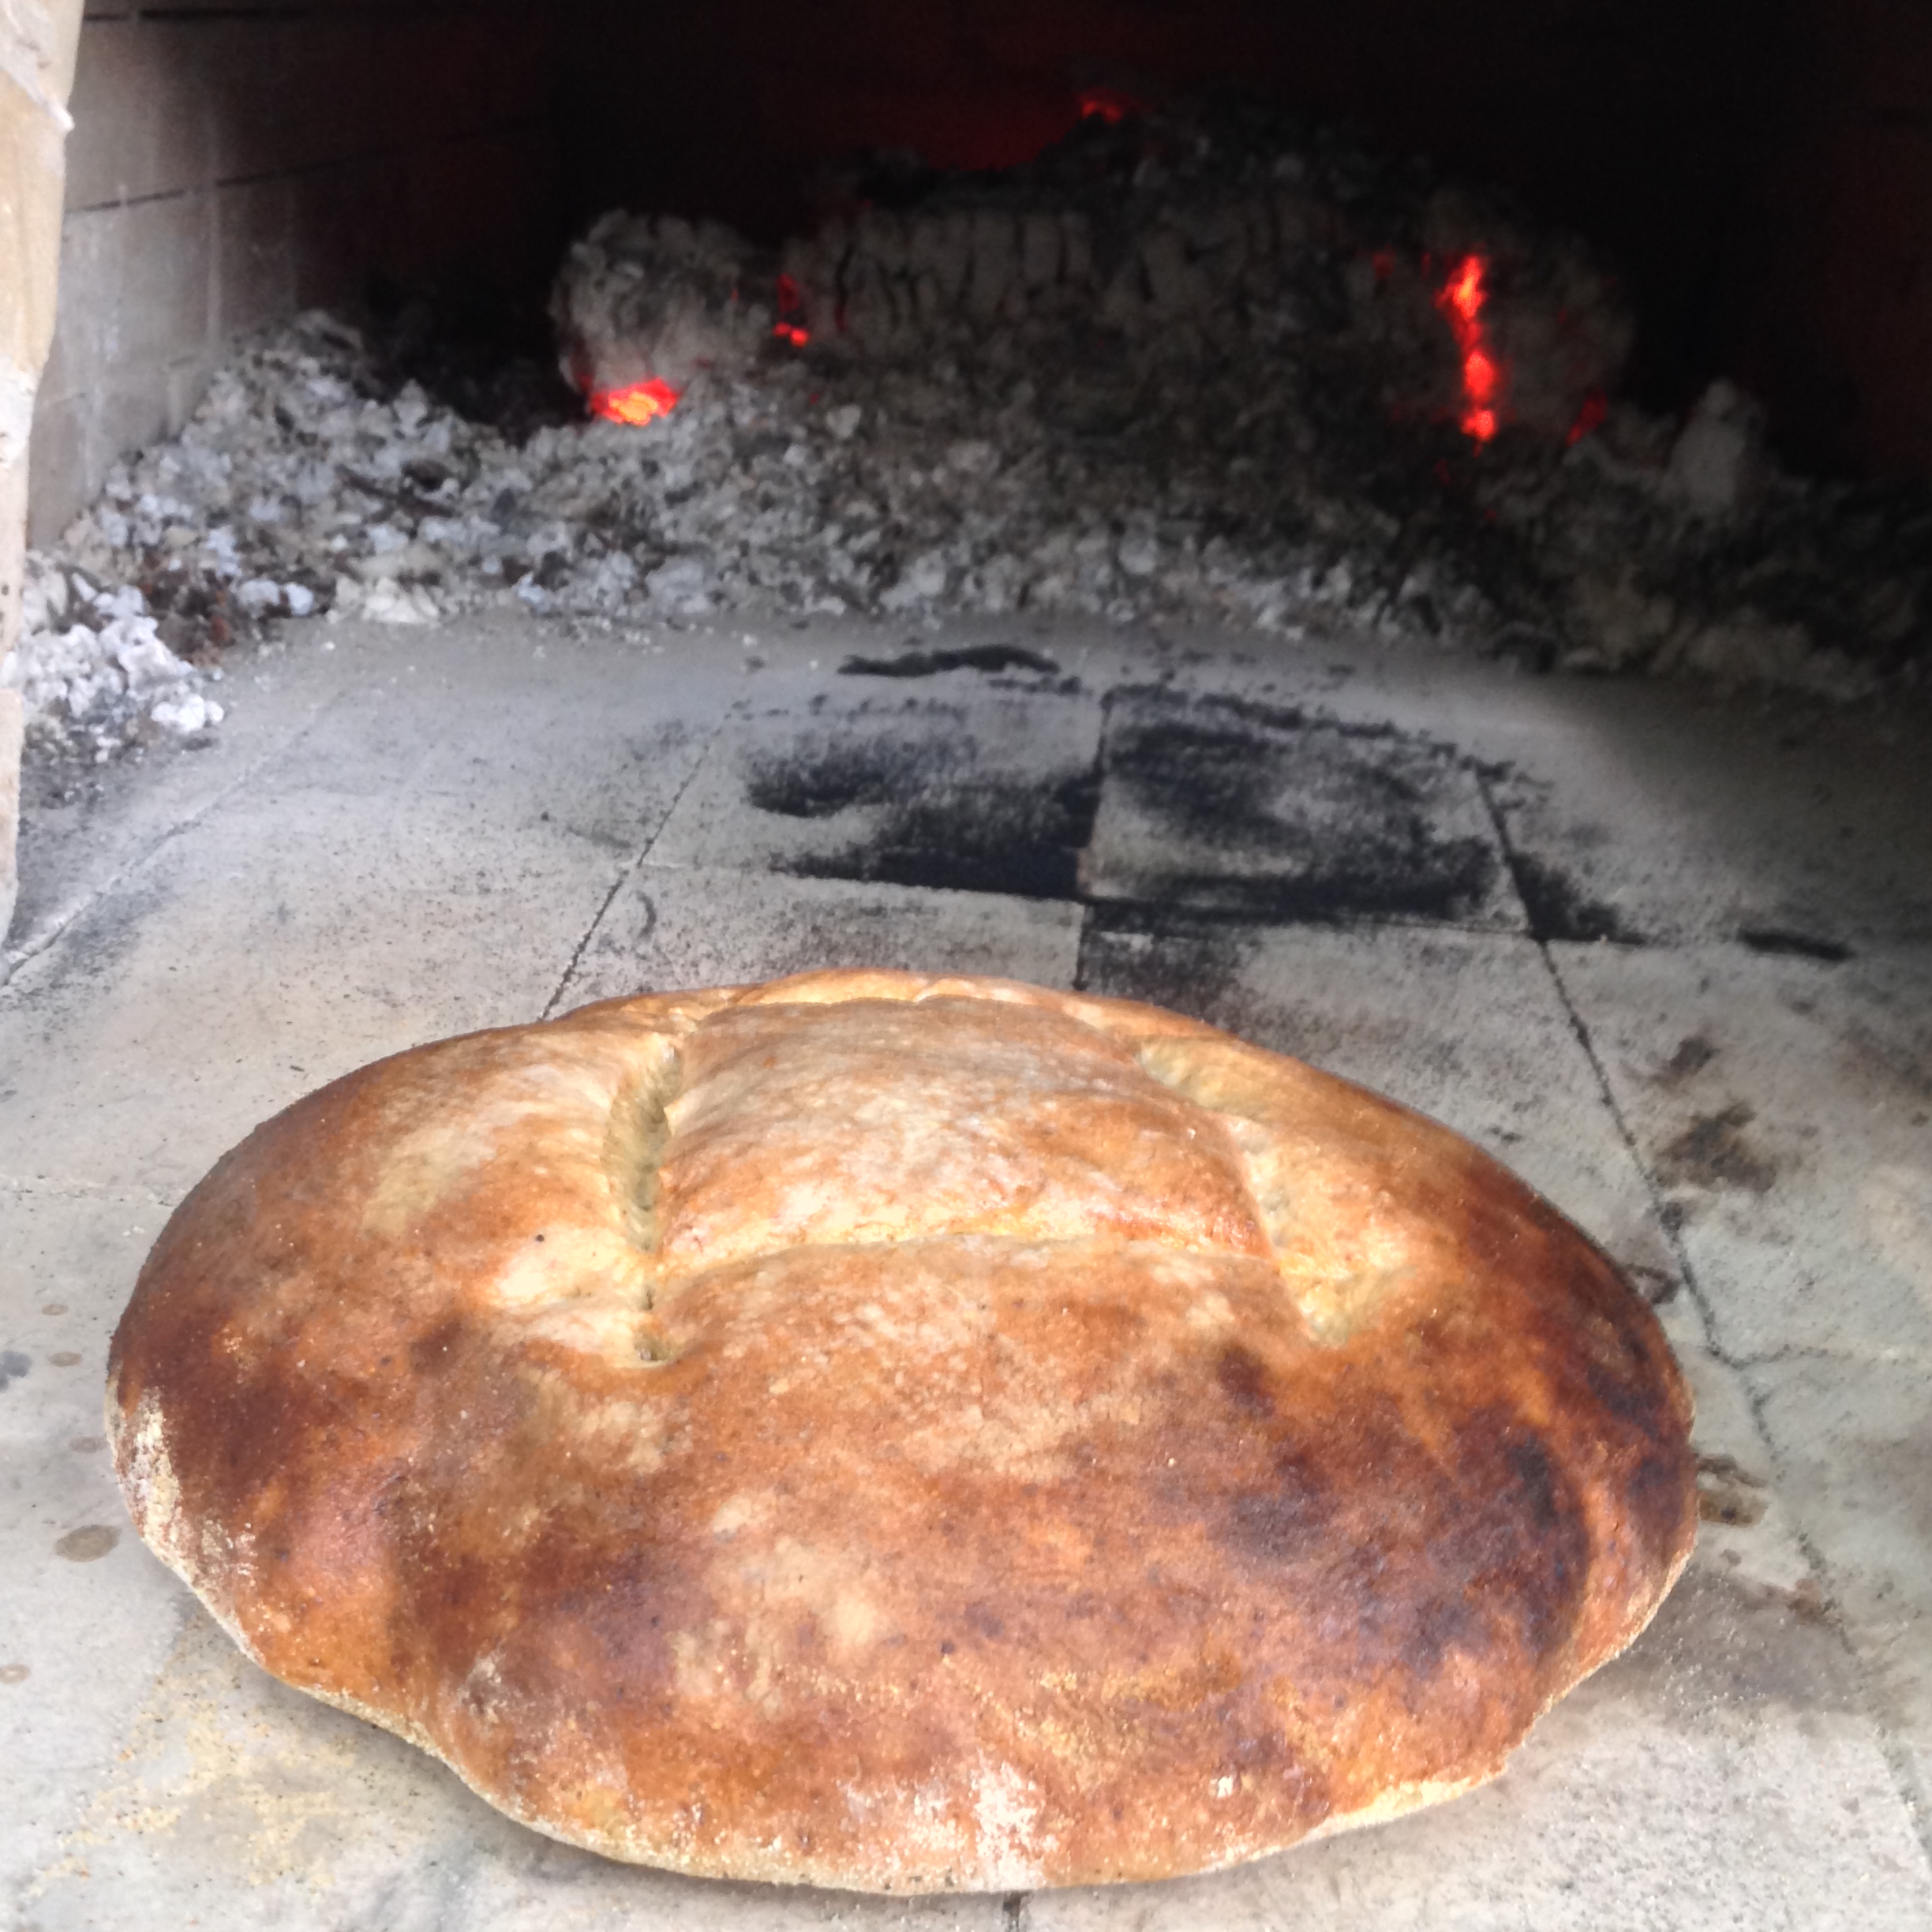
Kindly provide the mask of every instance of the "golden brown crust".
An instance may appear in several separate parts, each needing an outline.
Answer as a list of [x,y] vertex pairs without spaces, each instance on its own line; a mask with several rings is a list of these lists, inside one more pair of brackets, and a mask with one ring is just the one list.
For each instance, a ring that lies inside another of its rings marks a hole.
[[605,1002],[554,1022],[443,1042],[369,1067],[297,1103],[223,1159],[169,1222],[114,1339],[108,1402],[118,1472],[140,1530],[268,1669],[421,1743],[512,1816],[605,1854],[689,1871],[874,1889],[998,1889],[1154,1877],[1223,1865],[1454,1793],[1494,1773],[1542,1709],[1642,1627],[1688,1554],[1694,1520],[1687,1396],[1653,1316],[1578,1231],[1473,1146],[1365,1091],[1160,1010],[993,982],[853,972],[720,992]]

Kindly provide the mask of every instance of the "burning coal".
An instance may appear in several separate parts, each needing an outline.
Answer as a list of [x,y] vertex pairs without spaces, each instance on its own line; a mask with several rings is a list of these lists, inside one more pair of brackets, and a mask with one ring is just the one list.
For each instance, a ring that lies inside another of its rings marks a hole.
[[1484,321],[1488,265],[1481,256],[1470,253],[1458,262],[1436,297],[1436,305],[1449,322],[1461,360],[1461,373],[1465,404],[1461,419],[1462,429],[1477,444],[1486,443],[1496,434],[1504,372],[1491,346]]
[[800,320],[804,307],[804,297],[794,278],[781,272],[777,278],[775,286],[777,318],[771,328],[773,337],[799,349],[806,346],[811,340],[810,332]]
[[641,426],[669,413],[677,404],[683,391],[661,379],[653,377],[616,388],[592,389],[586,399],[592,414],[610,421]]

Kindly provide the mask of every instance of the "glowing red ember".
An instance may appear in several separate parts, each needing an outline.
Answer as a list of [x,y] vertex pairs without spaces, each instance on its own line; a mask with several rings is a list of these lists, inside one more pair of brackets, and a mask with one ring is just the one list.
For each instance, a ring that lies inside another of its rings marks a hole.
[[798,319],[803,312],[803,296],[797,281],[788,273],[780,273],[776,282],[776,298],[778,317],[772,330],[773,336],[800,348],[810,342],[809,331]]
[[655,377],[619,388],[591,391],[588,404],[593,414],[607,420],[635,425],[645,425],[675,408],[682,391],[661,379]]
[[1078,97],[1079,112],[1082,119],[1099,119],[1109,125],[1117,125],[1129,117],[1146,113],[1145,103],[1114,88],[1097,85],[1082,89]]
[[1608,414],[1608,399],[1602,390],[1593,388],[1587,392],[1580,406],[1578,413],[1566,436],[1566,447],[1571,447],[1599,429],[1607,419]]
[[1448,320],[1462,358],[1466,407],[1460,424],[1465,432],[1480,444],[1495,436],[1499,423],[1499,406],[1504,372],[1489,347],[1481,316],[1488,294],[1484,283],[1487,265],[1481,256],[1470,255],[1460,260],[1435,298],[1436,305]]

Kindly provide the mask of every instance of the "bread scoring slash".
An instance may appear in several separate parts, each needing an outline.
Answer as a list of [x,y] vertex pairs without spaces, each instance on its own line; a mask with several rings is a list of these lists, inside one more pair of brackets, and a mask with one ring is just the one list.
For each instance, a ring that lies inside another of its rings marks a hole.
[[107,1402],[118,1471],[136,1525],[252,1657],[284,1680],[410,1739],[515,1818],[609,1856],[696,1874],[902,1893],[1149,1879],[1222,1866],[1452,1795],[1495,1775],[1541,1713],[1643,1628],[1688,1556],[1696,1521],[1688,1395],[1655,1318],[1606,1259],[1540,1197],[1457,1135],[1350,1084],[1161,1009],[990,980],[856,971],[623,1001],[410,1050],[337,1080],[256,1130],[195,1189],[156,1243],[114,1340]]

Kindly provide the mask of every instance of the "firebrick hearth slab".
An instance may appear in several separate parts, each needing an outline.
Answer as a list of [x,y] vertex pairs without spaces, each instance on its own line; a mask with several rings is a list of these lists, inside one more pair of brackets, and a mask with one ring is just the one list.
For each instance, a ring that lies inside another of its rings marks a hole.
[[21,897],[12,925],[0,939],[0,983],[163,841],[204,814],[312,726],[319,711],[338,698],[354,677],[348,653],[282,650],[256,656],[250,668],[209,687],[227,710],[223,724],[140,759],[124,758],[109,769],[69,758],[31,757],[23,773],[29,789],[23,804],[34,829],[24,853]]
[[167,1211],[154,1200],[92,1189],[46,1193],[0,1182],[0,1534],[8,1553],[0,1593],[0,1767],[6,1825],[0,1837],[0,1895],[18,1915],[9,1924],[34,1922],[12,1896],[24,1878],[65,1856],[62,1833],[114,1754],[174,1641],[183,1607],[156,1601],[151,1559],[129,1525],[110,1464],[100,1406],[108,1337]]
[[562,990],[559,1009],[650,988],[665,989],[765,979],[832,965],[867,966],[990,975],[1069,987],[1077,969],[1081,909],[1063,902],[695,868],[665,867],[647,863],[627,880],[605,910]]
[[[1072,626],[812,627],[582,635],[507,613],[438,631],[292,625],[284,655],[230,659],[233,713],[208,748],[156,752],[27,822],[32,948],[0,994],[0,1521],[13,1552],[0,1590],[0,1919],[45,1932],[123,1924],[316,1932],[475,1924],[496,1932],[922,1926],[939,1932],[1465,1926],[1898,1928],[1932,1923],[1932,1873],[1905,1794],[1923,1788],[1932,1638],[1932,1532],[1920,1498],[1927,1275],[1925,1108],[1932,974],[1918,888],[1932,815],[1883,736],[1899,719],[1727,711],[1681,691],[1535,679],[1354,639],[1161,638]],[[111,1489],[96,1415],[104,1340],[167,1207],[249,1124],[344,1068],[415,1039],[536,1014],[644,983],[747,979],[842,956],[913,964],[942,963],[1166,1001],[1383,1088],[1488,1144],[1613,1249],[1653,1297],[1696,1391],[1705,1516],[1696,1561],[1651,1633],[1548,1716],[1498,1784],[1455,1804],[1212,1878],[1111,1891],[905,1902],[705,1883],[609,1864],[520,1831],[407,1745],[290,1692],[250,1666],[131,1534]],[[1131,732],[1100,758],[1107,706],[1125,721],[1239,720],[1255,733],[1203,779],[1251,791],[1278,883],[1339,786],[1381,783],[1385,848],[1481,844],[1495,868],[1466,912],[1250,897],[1250,859],[1187,830],[1185,799],[1136,802]],[[1612,938],[1556,918],[1598,905],[1623,922]],[[1133,864],[1166,897],[1107,891]]]
[[1677,1290],[1676,1264],[1646,1185],[1619,1129],[1541,949],[1522,936],[1409,927],[1264,928],[1167,916],[1148,930],[1114,916],[1096,923],[1081,952],[1083,990],[1170,1005],[1372,1087],[1442,1121],[1514,1167],[1631,1270],[1653,1298]]
[[506,690],[485,639],[453,662],[429,640],[414,640],[391,676],[360,683],[241,788],[164,841],[0,990],[0,1065],[62,1069],[59,1081],[12,1080],[0,1086],[0,1172],[39,1183],[142,1189],[174,1199],[256,1121],[353,1065],[429,1037],[527,1017],[549,1001],[597,912],[658,825],[702,754],[711,727],[614,706],[599,687],[623,672],[621,663],[564,682],[525,647],[511,661],[526,691]]
[[1932,1497],[1926,1479],[1932,1466],[1932,1406],[1926,1402],[1927,1370],[1923,1362],[1844,1361],[1817,1355],[1795,1355],[1747,1370],[1777,1458],[1777,1488],[1803,1515],[1831,1577],[1833,1612],[1841,1620],[1867,1673],[1872,1700],[1884,1710],[1922,1802],[1932,1793]]
[[1109,698],[1098,814],[1080,877],[1094,900],[1181,907],[1279,921],[1410,919],[1503,930],[1524,923],[1496,825],[1477,774],[1447,747],[1385,721],[1371,727],[1229,695],[1126,690]]
[[1829,960],[1872,945],[1932,941],[1932,761],[1925,757],[1923,716],[1855,721],[1819,707],[1741,705],[1662,687],[1553,686],[1541,730],[1483,734],[1500,769],[1491,787],[1541,932],[1554,939],[1669,944],[1728,938],[1762,951]]
[[1855,1360],[1904,1361],[1932,1375],[1932,1010],[1926,955],[1900,948],[1836,963],[1728,945],[1679,949],[1564,945],[1551,949],[1566,991],[1592,1039],[1621,1116],[1678,1231],[1725,1352],[1745,1361],[1814,1350]]

